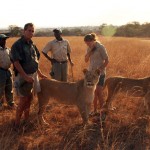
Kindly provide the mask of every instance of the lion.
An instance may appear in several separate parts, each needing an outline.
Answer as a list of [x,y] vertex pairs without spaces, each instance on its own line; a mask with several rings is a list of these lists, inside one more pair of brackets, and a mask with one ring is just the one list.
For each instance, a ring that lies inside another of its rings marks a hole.
[[111,78],[107,78],[105,82],[104,89],[107,87],[108,94],[107,97],[105,107],[106,108],[108,109],[111,105],[111,103],[115,95],[119,92],[125,93],[128,96],[139,97],[143,97],[145,102],[145,104],[148,110],[150,107],[148,105],[150,102],[147,101],[150,101],[150,77],[140,78],[136,79],[132,78],[118,77],[109,77]]
[[70,105],[76,105],[79,111],[83,121],[83,124],[86,124],[88,122],[88,118],[91,105],[92,102],[94,97],[94,92],[96,88],[96,86],[99,80],[99,76],[100,74],[99,70],[93,71],[89,71],[86,69],[83,70],[84,75],[84,79],[82,79],[76,82],[63,82],[52,79],[41,79],[40,82],[41,88],[41,92],[36,96],[38,96],[39,108],[38,116],[40,123],[46,123],[43,116],[44,111],[48,103],[50,98],[53,98],[60,103]]

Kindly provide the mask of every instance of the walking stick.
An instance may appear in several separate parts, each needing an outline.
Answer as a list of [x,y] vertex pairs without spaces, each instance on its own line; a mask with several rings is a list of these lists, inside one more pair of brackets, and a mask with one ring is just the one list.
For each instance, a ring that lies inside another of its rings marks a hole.
[[71,76],[74,83],[74,79],[73,70],[73,66],[71,64]]

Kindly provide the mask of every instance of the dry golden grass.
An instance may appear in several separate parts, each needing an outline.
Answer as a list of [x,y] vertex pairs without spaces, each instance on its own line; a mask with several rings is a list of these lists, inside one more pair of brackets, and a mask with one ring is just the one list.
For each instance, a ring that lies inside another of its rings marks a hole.
[[[128,149],[144,150],[150,149],[150,134],[149,117],[145,113],[144,104],[142,98],[136,98],[126,97],[123,95],[119,95],[113,100],[113,104],[117,109],[114,111],[110,112],[106,120],[104,127],[102,128],[98,125],[90,125],[84,128],[80,125],[81,121],[78,111],[74,106],[68,106],[59,104],[53,101],[50,102],[46,110],[45,115],[50,125],[47,127],[40,127],[37,122],[36,118],[37,110],[37,100],[34,98],[31,110],[31,121],[28,126],[24,127],[21,131],[17,132],[13,131],[12,127],[12,123],[15,117],[15,110],[10,110],[5,107],[4,110],[0,111],[0,149],[3,150],[15,149],[26,150],[50,150],[63,149],[67,150],[72,149],[102,149],[113,150]],[[107,77],[114,76],[122,76],[136,78],[144,77],[150,75],[149,63],[150,59],[150,39],[124,38],[111,38],[99,37],[100,41],[104,44],[108,51],[110,63],[107,68]],[[71,56],[75,64],[73,69],[74,77],[74,81],[83,78],[82,69],[88,66],[84,61],[84,57],[86,50],[86,46],[83,41],[83,37],[64,37],[69,40],[72,48],[72,52]],[[44,58],[41,53],[40,64],[40,68],[42,72],[49,76],[50,62]],[[34,43],[36,44],[40,51],[49,40],[54,39],[51,37],[42,37],[38,38],[33,38]],[[11,38],[6,41],[9,48],[12,44],[17,38]],[[71,71],[69,69],[69,80],[72,81]],[[15,95],[15,102],[19,101]]]

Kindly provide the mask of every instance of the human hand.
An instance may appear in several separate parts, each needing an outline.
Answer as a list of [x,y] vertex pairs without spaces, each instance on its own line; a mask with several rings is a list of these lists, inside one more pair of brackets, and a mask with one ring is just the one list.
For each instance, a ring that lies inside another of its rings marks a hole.
[[104,70],[104,67],[101,66],[99,69],[100,73]]
[[71,60],[70,62],[70,65],[73,66],[74,66],[74,64]]
[[96,49],[95,45],[92,49],[91,47],[91,52],[94,52]]
[[27,75],[23,78],[28,82],[33,83],[34,81],[33,77]]
[[52,58],[48,57],[50,58],[48,58],[51,63],[52,64],[56,62],[56,60]]

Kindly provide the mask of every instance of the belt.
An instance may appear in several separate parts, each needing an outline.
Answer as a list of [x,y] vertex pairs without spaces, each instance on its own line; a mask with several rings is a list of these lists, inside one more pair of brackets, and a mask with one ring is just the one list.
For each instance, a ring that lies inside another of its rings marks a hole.
[[55,60],[54,63],[56,63],[63,64],[69,62],[67,60],[65,61],[59,61]]
[[2,68],[0,66],[0,70],[8,71],[8,69]]

